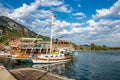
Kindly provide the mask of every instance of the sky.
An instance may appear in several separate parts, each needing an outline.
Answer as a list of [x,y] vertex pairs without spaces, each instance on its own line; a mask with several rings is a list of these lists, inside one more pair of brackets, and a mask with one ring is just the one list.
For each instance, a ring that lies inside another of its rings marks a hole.
[[[50,32],[51,26],[53,27],[53,37],[56,38],[64,38],[69,40],[73,42],[78,45],[89,44],[93,43],[93,42],[98,45],[103,45],[115,47],[115,46],[120,47],[120,0],[0,0],[0,16],[6,16],[29,28],[31,30],[39,34],[41,34],[46,36],[50,36]],[[52,15],[56,15],[56,17],[54,19],[54,27],[51,25],[51,17]]]

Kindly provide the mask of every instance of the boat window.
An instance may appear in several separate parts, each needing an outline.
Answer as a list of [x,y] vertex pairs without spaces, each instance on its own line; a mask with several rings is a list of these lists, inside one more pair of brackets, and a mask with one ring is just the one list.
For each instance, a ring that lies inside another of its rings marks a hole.
[[62,54],[64,54],[64,51],[59,52]]
[[49,56],[44,56],[47,57]]
[[62,57],[62,55],[58,55],[61,57]]
[[54,56],[57,57],[59,56]]

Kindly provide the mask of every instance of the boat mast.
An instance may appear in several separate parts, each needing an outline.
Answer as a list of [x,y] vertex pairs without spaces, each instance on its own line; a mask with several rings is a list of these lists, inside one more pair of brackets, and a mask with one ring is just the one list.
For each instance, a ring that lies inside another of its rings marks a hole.
[[53,29],[54,23],[53,23],[55,15],[52,15],[51,24],[51,31],[50,44],[50,55],[52,52],[52,34],[53,36],[52,32],[53,34]]

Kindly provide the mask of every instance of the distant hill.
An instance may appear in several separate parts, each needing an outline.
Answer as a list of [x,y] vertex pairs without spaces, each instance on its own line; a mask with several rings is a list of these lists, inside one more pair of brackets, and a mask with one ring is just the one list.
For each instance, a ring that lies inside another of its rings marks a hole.
[[[9,18],[5,16],[0,16],[0,42],[2,42],[8,38],[13,38],[26,37],[36,37],[37,34],[33,32],[26,27],[20,24]],[[49,37],[44,37],[46,36],[39,35],[39,38],[43,38],[43,40],[49,40]]]

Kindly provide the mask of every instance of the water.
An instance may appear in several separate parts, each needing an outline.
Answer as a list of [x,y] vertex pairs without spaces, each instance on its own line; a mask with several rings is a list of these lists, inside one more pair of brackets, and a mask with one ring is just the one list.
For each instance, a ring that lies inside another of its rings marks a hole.
[[[38,69],[42,69],[48,71],[52,73],[57,74],[68,77],[68,78],[72,78],[76,80],[120,80],[120,51],[103,51],[99,52],[77,52],[79,53],[73,56],[75,57],[73,61],[65,63],[59,64],[46,64],[42,65],[42,64],[29,65],[29,67],[37,68]],[[14,67],[14,68],[16,67],[17,68],[16,64]],[[20,67],[22,67],[22,66],[17,65]],[[26,67],[25,64],[23,67]]]
[[72,65],[71,63],[71,67],[68,68],[63,75],[65,75],[65,76],[73,78],[77,80],[120,80],[120,52],[117,52],[109,51],[107,52],[80,52],[78,53],[80,54],[76,55],[76,59],[74,61]]

